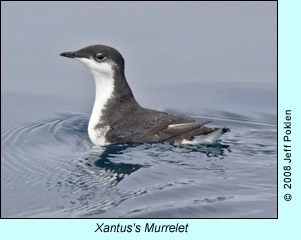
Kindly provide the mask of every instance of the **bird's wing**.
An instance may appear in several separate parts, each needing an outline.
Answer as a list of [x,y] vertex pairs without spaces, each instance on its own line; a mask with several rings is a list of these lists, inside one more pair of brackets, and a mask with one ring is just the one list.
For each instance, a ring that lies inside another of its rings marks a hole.
[[186,123],[174,124],[168,125],[168,127],[163,129],[158,132],[159,136],[161,135],[164,138],[160,140],[162,141],[163,140],[168,140],[168,139],[176,137],[200,128],[204,126],[206,124],[212,122],[210,121],[206,121],[204,122],[190,122]]

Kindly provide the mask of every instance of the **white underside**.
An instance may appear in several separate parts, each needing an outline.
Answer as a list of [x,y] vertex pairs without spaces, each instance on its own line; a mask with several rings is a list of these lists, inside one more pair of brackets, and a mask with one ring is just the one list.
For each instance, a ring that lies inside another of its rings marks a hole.
[[222,134],[222,128],[220,128],[215,131],[211,133],[204,135],[195,136],[193,140],[188,140],[184,139],[181,143],[183,145],[189,145],[206,144],[210,144],[214,143],[219,139]]
[[106,140],[105,136],[110,127],[109,125],[105,125],[102,127],[96,126],[103,123],[102,118],[102,112],[106,104],[113,94],[114,88],[113,70],[111,65],[107,63],[95,63],[93,59],[80,58],[79,60],[86,64],[94,76],[96,89],[94,105],[93,108],[88,127],[88,131],[89,137],[94,145],[106,145],[111,144]]

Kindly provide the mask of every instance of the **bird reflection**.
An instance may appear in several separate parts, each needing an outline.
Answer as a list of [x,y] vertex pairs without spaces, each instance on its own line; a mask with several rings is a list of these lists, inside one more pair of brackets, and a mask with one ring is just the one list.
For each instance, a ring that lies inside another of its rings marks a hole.
[[[113,185],[118,184],[126,175],[130,175],[138,170],[143,167],[149,167],[149,165],[140,165],[142,164],[123,162],[125,161],[121,160],[125,158],[121,155],[127,155],[127,148],[130,152],[132,147],[133,148],[137,147],[137,144],[118,144],[94,149],[93,150],[86,159],[89,162],[86,162],[86,166],[100,177],[100,176],[104,177],[105,176],[110,178]],[[153,158],[157,161],[165,162],[166,161],[164,153],[167,149],[178,153],[179,155],[180,162],[184,162],[188,165],[187,161],[181,158],[187,159],[185,156],[191,152],[196,152],[203,153],[209,158],[221,157],[225,156],[225,150],[231,152],[228,145],[217,143],[216,144],[206,145],[190,146],[176,147],[170,144],[158,144],[147,146],[149,145],[144,144],[145,149],[151,146],[155,150],[146,154],[151,154]]]
[[[56,186],[58,192],[64,192],[64,199],[72,204],[68,211],[81,213],[81,217],[91,217],[99,216],[127,199],[137,195],[144,191],[144,189],[136,188],[133,189],[128,186],[134,181],[127,177],[142,168],[149,168],[151,173],[151,165],[161,165],[161,169],[168,169],[166,164],[170,164],[184,168],[188,171],[210,171],[219,176],[225,173],[225,169],[221,161],[215,162],[208,162],[210,158],[213,160],[223,158],[229,150],[229,146],[218,143],[211,145],[187,146],[179,147],[166,143],[152,144],[132,145],[131,144],[111,145],[104,147],[91,147],[81,158],[78,164],[75,165],[77,169],[69,174],[62,174],[59,181]],[[143,176],[139,175],[133,178],[138,179]],[[70,191],[64,191],[68,187]],[[201,154],[190,154],[197,152]],[[137,151],[140,155],[136,155]]]
[[207,157],[216,157],[225,156],[225,150],[227,150],[227,152],[231,152],[230,146],[228,145],[222,144],[218,142],[217,143],[204,145],[191,146],[187,147],[191,152],[201,152],[205,154],[206,154]]
[[133,147],[133,145],[125,144],[121,144],[117,145],[110,145],[104,148],[102,153],[95,151],[89,156],[90,160],[93,159],[94,163],[95,166],[106,171],[114,174],[116,178],[117,183],[123,179],[125,175],[129,175],[141,168],[143,166],[139,164],[135,164],[120,162],[115,162],[110,160],[110,159],[119,158],[124,152],[127,148]]

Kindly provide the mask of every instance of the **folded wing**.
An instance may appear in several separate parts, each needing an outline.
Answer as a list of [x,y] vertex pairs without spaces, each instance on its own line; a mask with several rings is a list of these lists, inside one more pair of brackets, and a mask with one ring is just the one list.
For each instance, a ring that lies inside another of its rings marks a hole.
[[210,133],[215,130],[214,129],[205,127],[203,126],[205,125],[211,122],[212,121],[207,121],[203,122],[192,122],[168,125],[168,127],[158,132],[159,137],[160,135],[161,141],[170,140],[178,138],[188,139],[195,135],[206,134]]

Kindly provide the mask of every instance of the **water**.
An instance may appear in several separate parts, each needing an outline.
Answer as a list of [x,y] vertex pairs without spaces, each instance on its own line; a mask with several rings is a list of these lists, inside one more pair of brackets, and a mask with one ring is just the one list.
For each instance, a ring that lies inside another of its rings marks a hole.
[[[267,218],[277,217],[277,171],[276,121],[275,106],[268,101],[263,101],[261,105],[252,105],[252,101],[257,100],[234,101],[230,98],[222,102],[208,102],[207,109],[197,105],[189,106],[178,100],[178,106],[181,111],[191,116],[198,121],[213,120],[212,125],[230,127],[232,132],[223,135],[218,144],[180,147],[165,143],[130,145],[113,145],[106,147],[97,147],[92,145],[88,137],[87,130],[89,110],[80,110],[91,105],[79,100],[75,103],[75,99],[60,99],[52,97],[6,93],[3,96],[3,117],[1,131],[1,159],[2,217],[9,218],[41,217],[46,218],[102,218],[106,217],[147,218]],[[259,94],[273,100],[274,93],[269,95],[271,89],[260,89]],[[211,105],[224,106],[223,110],[209,108]],[[162,95],[158,91],[158,96],[168,99],[168,94]],[[239,104],[242,110],[237,111]]]

